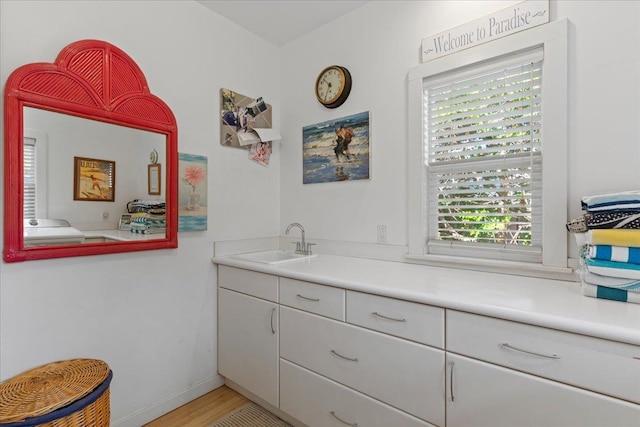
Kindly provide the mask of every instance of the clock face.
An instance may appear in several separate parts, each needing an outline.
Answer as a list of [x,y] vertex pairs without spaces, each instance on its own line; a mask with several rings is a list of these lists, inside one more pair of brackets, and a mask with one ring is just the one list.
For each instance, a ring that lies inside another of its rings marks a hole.
[[315,90],[318,101],[326,107],[331,108],[335,108],[342,104],[348,97],[351,87],[351,76],[346,68],[338,66],[330,66],[323,70],[319,75],[316,81],[316,86]]

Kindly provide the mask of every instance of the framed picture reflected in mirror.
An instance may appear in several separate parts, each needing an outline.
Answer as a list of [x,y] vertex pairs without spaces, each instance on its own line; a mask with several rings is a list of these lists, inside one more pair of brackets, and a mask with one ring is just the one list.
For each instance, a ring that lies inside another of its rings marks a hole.
[[148,195],[161,195],[161,164],[157,163],[153,164],[148,164]]

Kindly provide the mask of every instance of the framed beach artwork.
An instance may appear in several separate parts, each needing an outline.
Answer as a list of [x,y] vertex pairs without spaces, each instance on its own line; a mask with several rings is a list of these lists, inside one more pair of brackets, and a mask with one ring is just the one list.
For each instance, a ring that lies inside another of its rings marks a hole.
[[208,204],[207,195],[207,185],[208,165],[207,157],[203,156],[182,153],[178,153],[178,171],[179,175],[178,198],[178,216],[179,222],[178,227],[178,231],[196,231],[207,230],[207,208]]
[[115,161],[97,159],[81,157],[74,157],[74,195],[73,199],[79,201],[106,201],[113,202],[115,199]]
[[365,180],[370,178],[370,121],[368,111],[303,127],[303,184],[310,184],[342,181]]

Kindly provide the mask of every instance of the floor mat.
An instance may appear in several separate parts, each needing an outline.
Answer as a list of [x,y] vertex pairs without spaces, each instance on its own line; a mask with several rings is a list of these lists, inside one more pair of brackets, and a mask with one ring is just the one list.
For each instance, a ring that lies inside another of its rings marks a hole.
[[208,427],[292,427],[292,426],[269,412],[255,403],[251,402],[246,404],[225,416],[221,419],[209,425]]

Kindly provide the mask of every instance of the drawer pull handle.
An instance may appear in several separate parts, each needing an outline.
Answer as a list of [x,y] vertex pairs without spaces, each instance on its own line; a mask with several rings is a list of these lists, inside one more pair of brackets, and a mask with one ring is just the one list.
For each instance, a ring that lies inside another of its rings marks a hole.
[[273,334],[275,334],[274,321],[274,316],[276,312],[276,310],[274,307],[271,312],[270,325],[272,333]]
[[394,318],[383,315],[377,312],[372,312],[372,315],[386,320],[400,322],[406,322],[407,320],[403,318]]
[[344,356],[341,355],[334,350],[331,350],[331,353],[343,359],[354,362],[356,362],[359,360],[356,358],[351,358]]
[[301,299],[314,302],[318,302],[321,300],[317,298],[312,298],[306,297],[300,294],[297,294],[296,296]]
[[450,363],[450,382],[449,380],[450,390],[451,402],[454,402],[455,398],[454,397],[454,388],[453,384],[454,376],[454,363],[452,360]]
[[354,427],[358,427],[358,424],[356,423],[350,423],[343,420],[339,417],[336,415],[334,411],[332,411],[330,412],[333,417],[342,423],[346,425]]
[[528,354],[540,357],[548,358],[553,359],[561,359],[560,355],[554,354],[550,354],[552,355],[546,354],[538,353],[521,349],[511,345],[509,343],[505,342],[503,343],[502,344],[503,348],[509,349]]

